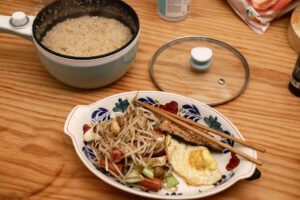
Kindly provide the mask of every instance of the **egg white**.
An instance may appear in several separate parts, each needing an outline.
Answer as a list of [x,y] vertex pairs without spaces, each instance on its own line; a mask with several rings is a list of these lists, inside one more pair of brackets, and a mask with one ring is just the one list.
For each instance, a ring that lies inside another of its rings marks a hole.
[[[198,159],[202,159],[200,153],[198,158],[194,156],[198,153],[207,148],[202,146],[196,146],[188,145],[182,142],[179,142],[168,135],[166,139],[166,149],[168,161],[172,166],[176,174],[183,178],[187,184],[195,186],[210,185],[214,184],[221,179],[222,175],[218,167],[215,169],[209,169],[206,167],[200,167],[196,166]],[[193,163],[191,163],[191,158],[193,159]]]

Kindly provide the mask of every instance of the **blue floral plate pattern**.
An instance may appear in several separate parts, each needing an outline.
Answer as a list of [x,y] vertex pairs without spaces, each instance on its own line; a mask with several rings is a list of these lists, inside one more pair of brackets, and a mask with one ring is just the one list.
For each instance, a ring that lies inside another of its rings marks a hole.
[[[83,124],[98,123],[114,117],[116,113],[120,114],[125,112],[130,102],[138,92],[129,92],[111,96],[89,105],[80,105],[75,107],[70,113],[65,123],[64,132],[71,137],[76,151],[79,157],[88,169],[94,173],[98,177],[107,183],[122,190],[141,196],[160,199],[191,199],[204,197],[212,195],[222,191],[228,188],[239,180],[250,177],[254,172],[256,165],[242,158],[239,165],[231,171],[226,171],[226,165],[231,157],[229,150],[224,149],[222,153],[211,153],[216,160],[223,175],[221,180],[210,186],[202,186],[196,187],[187,185],[181,178],[177,176],[180,182],[177,191],[170,191],[163,189],[158,192],[145,192],[135,188],[126,186],[119,183],[114,180],[106,173],[94,165],[96,157],[93,152],[83,141],[83,133],[82,128]],[[235,126],[225,117],[217,111],[210,107],[198,101],[182,96],[170,93],[154,91],[139,91],[137,99],[151,105],[165,109],[189,119],[225,133],[232,136],[244,139]],[[225,143],[236,148],[245,153],[255,158],[257,157],[256,151],[240,145],[220,136],[215,137]]]

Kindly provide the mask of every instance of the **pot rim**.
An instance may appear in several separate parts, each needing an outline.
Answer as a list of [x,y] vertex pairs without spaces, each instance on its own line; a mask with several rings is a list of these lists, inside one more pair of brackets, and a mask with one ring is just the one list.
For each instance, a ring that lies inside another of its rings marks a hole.
[[95,56],[85,57],[79,57],[66,55],[58,53],[48,48],[41,43],[37,38],[35,33],[36,27],[37,19],[40,14],[58,1],[60,1],[61,0],[57,0],[53,2],[44,7],[43,9],[39,11],[34,20],[32,26],[32,36],[34,43],[38,46],[43,48],[40,49],[44,50],[49,53],[59,57],[62,58],[71,59],[79,61],[81,60],[83,61],[96,59],[110,57],[117,54],[118,53],[125,49],[129,46],[133,46],[132,45],[138,38],[140,34],[140,21],[138,16],[135,10],[128,4],[121,0],[119,0],[121,4],[125,5],[124,6],[129,8],[133,13],[137,20],[137,30],[136,32],[131,39],[126,44],[121,47],[120,48],[108,53]]

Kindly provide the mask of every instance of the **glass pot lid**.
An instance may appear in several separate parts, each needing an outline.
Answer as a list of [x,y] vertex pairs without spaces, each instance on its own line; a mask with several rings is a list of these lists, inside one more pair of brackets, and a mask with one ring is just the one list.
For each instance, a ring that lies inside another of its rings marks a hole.
[[150,63],[150,71],[152,79],[158,88],[163,91],[175,93],[189,97],[200,101],[212,106],[223,104],[228,102],[239,96],[246,88],[249,81],[250,74],[248,64],[245,58],[238,50],[226,43],[216,39],[205,37],[191,36],[177,39],[169,42],[160,47],[153,56]]

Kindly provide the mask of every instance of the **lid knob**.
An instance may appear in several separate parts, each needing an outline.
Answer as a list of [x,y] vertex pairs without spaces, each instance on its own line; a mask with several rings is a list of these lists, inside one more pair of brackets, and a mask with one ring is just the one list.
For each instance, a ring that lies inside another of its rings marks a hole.
[[11,25],[18,27],[26,25],[28,22],[28,18],[24,12],[18,11],[16,12],[14,12],[11,18]]
[[210,48],[202,47],[196,47],[191,50],[191,57],[190,62],[193,68],[200,71],[203,71],[209,68],[212,62],[211,58],[212,58],[213,53],[211,49]]

